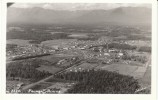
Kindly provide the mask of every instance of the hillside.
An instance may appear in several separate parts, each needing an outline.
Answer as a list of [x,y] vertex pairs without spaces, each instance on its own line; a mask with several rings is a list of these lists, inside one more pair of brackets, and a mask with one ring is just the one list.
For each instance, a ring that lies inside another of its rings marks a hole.
[[61,10],[53,10],[36,7],[32,8],[19,8],[9,7],[7,13],[7,22],[10,23],[15,23],[34,24],[105,24],[109,23],[114,24],[150,24],[151,22],[151,10],[150,8],[140,7],[121,7],[113,9],[107,10],[101,10],[103,9],[97,10],[79,10],[75,11]]

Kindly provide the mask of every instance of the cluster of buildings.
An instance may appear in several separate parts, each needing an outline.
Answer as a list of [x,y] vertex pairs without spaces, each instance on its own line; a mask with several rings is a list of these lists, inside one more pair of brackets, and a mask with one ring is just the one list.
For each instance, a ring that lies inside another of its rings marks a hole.
[[18,57],[32,56],[35,55],[45,54],[49,52],[49,50],[44,48],[45,47],[34,45],[28,45],[26,46],[18,46],[13,50],[11,50],[7,51],[7,57],[8,59],[12,59]]

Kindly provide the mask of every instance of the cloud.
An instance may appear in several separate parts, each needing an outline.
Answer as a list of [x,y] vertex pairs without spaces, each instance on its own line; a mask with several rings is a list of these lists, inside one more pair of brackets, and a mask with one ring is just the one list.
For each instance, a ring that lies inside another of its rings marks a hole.
[[13,4],[12,7],[24,8],[28,8],[39,7],[47,9],[60,10],[87,10],[102,9],[110,9],[120,7],[130,7],[128,6],[133,7],[146,7],[151,8],[151,5],[149,4],[141,4],[125,3],[37,3],[39,4],[35,3],[15,3],[17,4]]

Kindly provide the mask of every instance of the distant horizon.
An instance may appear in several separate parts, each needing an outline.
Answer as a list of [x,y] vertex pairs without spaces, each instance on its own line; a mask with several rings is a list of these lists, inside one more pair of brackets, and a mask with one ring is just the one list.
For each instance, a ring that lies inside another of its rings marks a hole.
[[[58,24],[84,24],[88,25],[95,24],[103,24],[107,23],[124,24],[128,25],[131,24],[150,24],[151,22],[151,11],[150,4],[140,4],[112,3],[53,3],[47,4],[43,3],[29,4],[17,3],[19,4],[14,4],[7,9],[7,23],[20,23],[47,24],[51,24],[49,23]],[[38,8],[33,8],[36,7]]]

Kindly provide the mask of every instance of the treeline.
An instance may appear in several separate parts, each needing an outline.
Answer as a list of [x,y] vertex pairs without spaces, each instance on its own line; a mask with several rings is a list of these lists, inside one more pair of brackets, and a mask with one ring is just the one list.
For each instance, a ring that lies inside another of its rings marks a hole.
[[111,72],[103,70],[97,70],[99,71],[91,70],[90,71],[76,72],[71,72],[62,74],[58,74],[54,77],[56,78],[68,80],[72,81],[76,81],[79,82],[72,87],[72,88],[67,91],[67,93],[97,93],[114,94],[131,94],[135,93],[136,90],[140,87],[137,81],[137,80],[132,77],[123,75],[121,75],[115,72]]
[[115,49],[128,50],[136,50],[137,48],[137,46],[133,46],[126,44],[114,43],[110,43],[107,45],[108,44],[103,45],[99,45],[91,47],[89,48],[97,47],[96,48],[96,52],[100,51],[99,50],[99,48],[97,48],[98,47],[102,47],[106,49],[108,45],[109,50],[110,49]]
[[41,42],[37,40],[32,40],[28,42],[31,44],[40,44]]
[[17,46],[16,44],[7,44],[6,47],[6,51],[16,51],[14,50],[18,47]]
[[7,39],[16,39],[31,40],[35,40],[30,42],[31,43],[39,43],[43,41],[57,39],[66,39],[71,38],[67,36],[70,35],[65,33],[60,33],[52,34],[48,32],[44,32],[43,30],[43,32],[41,31],[37,32],[28,30],[25,30],[27,31],[22,33],[18,31],[15,31],[7,32]]
[[140,34],[142,32],[140,30],[133,27],[134,28],[130,27],[118,27],[120,26],[113,28],[113,30],[112,31],[108,33],[108,36],[114,37],[118,37],[122,35],[129,36],[131,36],[132,33]]
[[45,53],[45,54],[36,55],[24,56],[16,57],[11,60],[13,61],[18,60],[22,60],[27,59],[39,57],[51,55],[49,53]]
[[148,59],[144,56],[138,56],[130,55],[132,56],[128,55],[125,55],[121,58],[124,60],[139,61],[137,62],[145,63],[147,60]]
[[150,47],[142,46],[144,47],[140,47],[138,51],[141,52],[147,52],[151,53],[151,47]]
[[151,40],[151,38],[147,37],[146,37],[143,35],[128,35],[127,38],[129,40]]
[[48,72],[44,71],[42,72],[35,69],[41,66],[39,66],[40,62],[41,61],[35,60],[22,60],[24,61],[14,62],[7,64],[6,69],[6,76],[14,80],[14,79],[18,78],[22,78],[29,79],[31,81],[37,81],[46,77],[50,75],[52,75]]
[[[112,43],[108,44],[108,47],[111,48],[121,49],[126,50],[134,50],[138,47],[134,46],[133,46],[126,44]],[[106,44],[105,46],[107,46]]]

